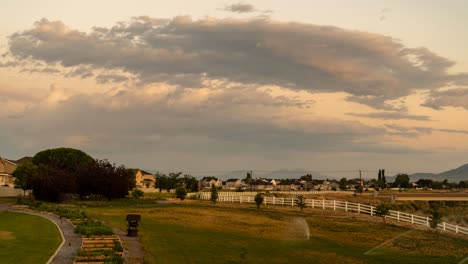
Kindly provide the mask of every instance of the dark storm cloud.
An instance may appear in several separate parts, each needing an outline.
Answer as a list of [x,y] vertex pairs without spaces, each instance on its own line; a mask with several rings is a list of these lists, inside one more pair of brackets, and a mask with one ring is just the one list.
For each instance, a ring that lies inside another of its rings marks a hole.
[[232,4],[225,7],[223,10],[226,11],[237,13],[249,13],[257,11],[253,5],[239,2],[239,3]]
[[430,93],[428,99],[424,102],[423,106],[429,107],[437,110],[441,109],[445,107],[460,107],[468,110],[468,89],[458,88],[454,89],[441,91],[434,91]]
[[346,113],[349,115],[353,116],[371,118],[387,120],[396,120],[405,119],[423,121],[429,121],[432,119],[428,116],[424,115],[412,115],[405,112],[375,112],[373,113]]
[[123,82],[128,81],[128,77],[122,75],[116,74],[101,74],[95,77],[98,84],[112,83]]
[[140,84],[167,82],[186,87],[197,87],[205,80],[221,80],[249,85],[276,85],[290,89],[317,92],[345,92],[351,94],[348,99],[380,109],[395,110],[386,101],[404,97],[418,90],[436,90],[447,85],[465,85],[467,81],[466,75],[447,73],[455,63],[424,48],[408,48],[393,38],[377,34],[348,30],[330,26],[319,26],[311,24],[279,22],[267,19],[251,19],[245,20],[208,18],[194,21],[189,17],[176,17],[170,20],[139,17],[125,23],[121,22],[110,28],[95,28],[88,33],[68,28],[63,22],[44,19],[35,23],[34,28],[10,36],[9,51],[17,60],[30,59],[52,64],[58,63],[65,67],[77,67],[86,66],[101,70],[120,70],[133,75]]
[[[291,153],[304,152],[316,153],[329,152],[411,152],[412,150],[400,147],[386,147],[381,145],[382,141],[378,139],[386,132],[381,129],[370,127],[357,122],[317,119],[306,121],[297,120],[280,114],[279,109],[297,108],[310,104],[256,90],[248,91],[234,88],[214,93],[197,104],[186,100],[195,97],[187,90],[183,90],[157,98],[150,98],[132,90],[116,94],[111,97],[107,94],[77,95],[64,100],[49,109],[40,104],[21,114],[21,119],[1,119],[6,128],[1,132],[12,141],[20,144],[28,139],[35,142],[32,148],[36,151],[53,146],[66,145],[85,149],[97,153],[134,153],[147,154],[156,152],[175,151],[189,155],[196,154],[230,156],[245,153],[262,157],[274,155],[287,159]],[[29,129],[20,129],[25,126]]]

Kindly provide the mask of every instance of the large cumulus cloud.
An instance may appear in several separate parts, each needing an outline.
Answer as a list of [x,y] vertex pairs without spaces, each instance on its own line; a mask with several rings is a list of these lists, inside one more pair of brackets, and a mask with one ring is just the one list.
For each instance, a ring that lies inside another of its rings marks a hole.
[[95,28],[89,32],[83,32],[67,27],[63,22],[44,19],[37,22],[32,29],[12,34],[9,44],[10,54],[18,60],[34,60],[79,69],[85,67],[102,70],[121,71],[134,76],[139,84],[166,82],[185,87],[196,87],[207,80],[221,80],[249,85],[275,85],[290,89],[327,92],[347,92],[350,100],[383,109],[391,109],[387,101],[407,96],[417,90],[436,90],[447,85],[466,85],[468,78],[467,74],[451,74],[447,72],[455,63],[424,48],[408,48],[397,40],[387,36],[332,27],[309,24],[280,22],[267,19],[223,19],[207,18],[193,21],[190,17],[176,17],[172,19],[158,19],[146,17],[139,17],[126,22],[121,22],[110,28]]

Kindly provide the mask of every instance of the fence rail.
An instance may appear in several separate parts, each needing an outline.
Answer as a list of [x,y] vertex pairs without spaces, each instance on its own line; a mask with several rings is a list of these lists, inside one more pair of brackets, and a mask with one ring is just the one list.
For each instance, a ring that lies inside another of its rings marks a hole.
[[[308,207],[326,210],[338,210],[374,216],[376,215],[376,207],[369,205],[336,200],[312,199],[305,199],[306,206]],[[404,222],[425,227],[429,227],[430,225],[431,218],[402,212],[398,211],[390,210],[389,215],[385,216],[386,218],[393,219],[400,222]],[[237,195],[223,195],[219,192],[219,196],[217,201],[221,202],[240,203],[255,203],[255,199],[254,196]],[[298,198],[290,197],[264,197],[263,204],[268,205],[297,206],[296,202]],[[438,224],[436,229],[454,233],[468,235],[468,228],[466,227],[443,222]],[[191,193],[187,196],[205,200],[210,200],[212,194],[208,193]]]

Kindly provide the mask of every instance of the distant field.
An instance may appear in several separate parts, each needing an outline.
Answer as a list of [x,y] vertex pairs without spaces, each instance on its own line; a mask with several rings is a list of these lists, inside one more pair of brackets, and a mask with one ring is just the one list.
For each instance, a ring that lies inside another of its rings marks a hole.
[[272,207],[258,211],[251,205],[233,205],[213,206],[208,202],[188,201],[178,205],[162,205],[139,209],[123,207],[119,208],[88,208],[91,214],[122,228],[126,229],[125,214],[130,213],[142,213],[141,237],[145,247],[146,263],[362,263],[459,263],[467,254],[468,240],[441,235],[426,231],[415,231],[373,251],[371,255],[363,255],[369,250],[411,229],[383,224],[375,218],[371,221],[349,214],[307,209],[301,214],[297,208]]
[[4,264],[11,263],[45,263],[55,251],[62,241],[60,234],[55,224],[41,217],[18,213],[8,212],[0,212],[0,263]]

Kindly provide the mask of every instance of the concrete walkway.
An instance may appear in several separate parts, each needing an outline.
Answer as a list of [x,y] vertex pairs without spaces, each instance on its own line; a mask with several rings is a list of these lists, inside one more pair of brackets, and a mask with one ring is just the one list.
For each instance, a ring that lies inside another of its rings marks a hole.
[[33,211],[28,209],[11,207],[10,206],[9,211],[34,215],[43,217],[55,223],[60,229],[62,233],[64,238],[64,242],[61,246],[56,253],[55,257],[48,263],[55,264],[71,264],[73,263],[78,251],[81,247],[82,241],[81,235],[75,233],[73,225],[65,219],[60,219],[58,216],[51,214]]
[[112,228],[114,232],[120,239],[125,252],[123,257],[125,261],[126,264],[140,264],[144,263],[144,249],[139,237],[130,237],[126,236],[127,233],[118,228],[114,227],[112,227]]

